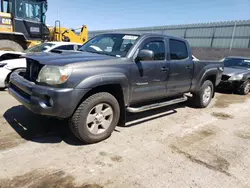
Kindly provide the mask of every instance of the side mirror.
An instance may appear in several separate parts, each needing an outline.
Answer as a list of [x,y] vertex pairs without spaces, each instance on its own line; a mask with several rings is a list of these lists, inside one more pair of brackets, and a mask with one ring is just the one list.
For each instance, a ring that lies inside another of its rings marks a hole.
[[142,49],[144,50],[140,50],[137,56],[136,61],[142,61],[140,60],[145,61],[153,60],[154,56],[154,52],[150,50]]

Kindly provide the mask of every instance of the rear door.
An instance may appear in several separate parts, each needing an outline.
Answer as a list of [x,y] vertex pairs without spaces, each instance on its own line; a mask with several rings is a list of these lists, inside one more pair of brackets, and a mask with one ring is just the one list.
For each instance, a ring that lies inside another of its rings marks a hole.
[[138,62],[134,62],[132,66],[131,73],[131,86],[132,84],[131,93],[131,103],[135,103],[138,101],[145,101],[160,98],[166,96],[166,81],[167,77],[166,64],[166,44],[165,40],[161,37],[156,37],[147,39],[142,42],[139,47],[139,50],[146,49],[154,51],[154,58],[150,60],[146,60]]
[[188,45],[185,41],[172,38],[168,38],[169,48],[169,52],[167,66],[169,70],[169,76],[167,85],[167,89],[168,95],[173,95],[180,94],[186,92],[188,92],[190,88],[192,80],[194,67],[193,62],[191,56],[188,55],[192,53],[189,51],[189,47]]

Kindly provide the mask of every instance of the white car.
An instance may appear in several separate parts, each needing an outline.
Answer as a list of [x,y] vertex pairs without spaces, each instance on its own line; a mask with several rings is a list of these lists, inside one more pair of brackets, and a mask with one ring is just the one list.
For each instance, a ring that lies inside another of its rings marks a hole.
[[0,51],[0,89],[4,89],[6,87],[6,83],[8,82],[9,77],[12,72],[18,69],[26,68],[26,59],[24,58],[17,58],[21,55],[28,53],[46,52],[50,52],[53,50],[65,50],[76,51],[83,45],[79,43],[63,42],[46,42],[41,44],[40,44],[25,50],[22,52],[2,51]]

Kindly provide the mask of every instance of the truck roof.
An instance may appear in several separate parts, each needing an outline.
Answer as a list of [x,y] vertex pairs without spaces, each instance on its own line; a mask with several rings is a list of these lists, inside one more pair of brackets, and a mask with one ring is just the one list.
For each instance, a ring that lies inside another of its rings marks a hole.
[[159,37],[169,37],[180,40],[184,40],[187,41],[183,38],[174,36],[165,34],[153,33],[145,33],[141,34],[130,32],[112,32],[108,33],[101,33],[104,34],[117,34],[132,35],[142,36],[140,37],[144,36]]

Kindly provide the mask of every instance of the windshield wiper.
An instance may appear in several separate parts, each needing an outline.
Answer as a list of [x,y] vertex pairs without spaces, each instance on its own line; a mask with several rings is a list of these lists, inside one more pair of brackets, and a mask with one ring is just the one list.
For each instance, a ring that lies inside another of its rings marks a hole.
[[103,55],[114,56],[114,57],[117,55],[110,54],[100,51],[94,51],[82,50],[78,50],[81,51],[86,52],[99,54]]

